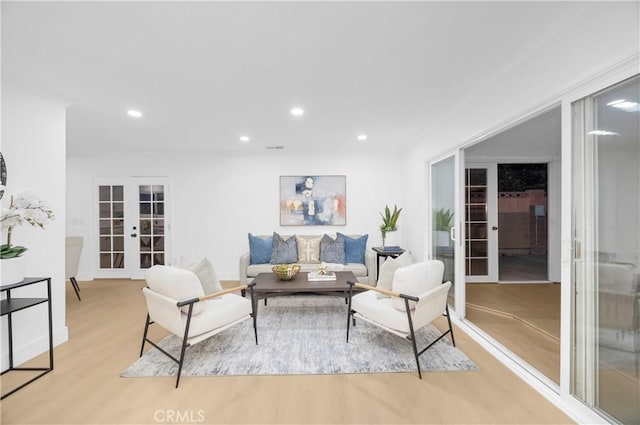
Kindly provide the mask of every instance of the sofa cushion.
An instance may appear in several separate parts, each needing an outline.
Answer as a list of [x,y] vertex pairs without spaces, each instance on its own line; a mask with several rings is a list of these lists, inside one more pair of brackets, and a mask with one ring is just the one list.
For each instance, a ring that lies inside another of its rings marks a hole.
[[255,236],[250,233],[248,234],[250,253],[250,264],[265,264],[270,262],[272,254],[273,240],[273,236],[264,236],[266,237]]
[[339,233],[337,234],[342,236],[344,240],[345,256],[345,263],[365,263],[365,254],[368,235],[364,235],[358,238],[353,238]]
[[[204,295],[204,290],[195,273],[189,270],[170,266],[156,265],[147,270],[145,277],[148,287],[154,291],[177,301],[184,301],[200,297]],[[204,308],[204,304],[199,302],[194,304],[192,314],[197,316]],[[182,306],[182,311],[187,314],[190,306]]]
[[329,236],[325,234],[322,237],[320,245],[320,261],[328,263],[338,263],[343,264],[345,263],[344,252],[344,237],[340,234],[337,235],[336,239],[334,239]]
[[295,235],[290,237],[286,240],[281,237],[278,233],[274,232],[273,235],[273,245],[272,254],[270,262],[272,264],[285,264],[296,263],[298,260],[297,245]]
[[320,262],[320,242],[322,238],[321,236],[296,236],[298,259],[298,263],[314,263],[316,264]]

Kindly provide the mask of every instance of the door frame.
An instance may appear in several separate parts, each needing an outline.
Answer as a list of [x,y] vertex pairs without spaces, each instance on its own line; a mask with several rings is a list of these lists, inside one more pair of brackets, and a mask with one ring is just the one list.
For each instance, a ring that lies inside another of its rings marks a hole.
[[[455,221],[451,232],[454,242],[454,282],[452,282],[454,290],[454,304],[451,310],[453,315],[459,319],[464,319],[466,299],[465,293],[464,264],[464,254],[463,250],[465,237],[464,220],[461,213],[464,202],[464,190],[460,189],[464,179],[465,168],[464,167],[464,152],[460,147],[450,151],[433,159],[426,164],[428,178],[427,191],[427,205],[431,206],[433,193],[432,188],[432,166],[450,158],[454,158],[454,197]],[[436,258],[433,251],[433,207],[426,208],[427,226],[426,251],[430,259]]]
[[[555,244],[555,239],[548,236],[553,232],[560,233],[561,200],[560,158],[550,157],[497,157],[493,159],[483,158],[465,164],[465,168],[477,168],[492,167],[495,179],[492,183],[488,172],[488,214],[489,226],[494,225],[498,227],[497,180],[497,165],[502,164],[547,164],[547,279],[519,281],[508,281],[499,279],[499,243],[498,239],[500,228],[495,232],[491,232],[489,239],[489,274],[485,276],[466,276],[466,281],[470,283],[490,282],[495,283],[545,283],[560,281],[560,262],[556,260],[560,255],[560,244]],[[537,115],[535,114],[528,117],[529,120]],[[477,143],[487,140],[486,137]]]
[[[127,177],[94,177],[92,185],[92,215],[88,245],[91,270],[94,278],[121,279],[144,279],[145,269],[137,268],[139,255],[139,203],[138,198],[139,194],[137,189],[139,185],[164,185],[165,202],[164,214],[165,226],[164,233],[165,255],[165,264],[169,263],[171,248],[171,219],[169,206],[171,205],[170,180],[167,176],[131,176]],[[124,231],[125,267],[121,269],[101,269],[98,255],[100,251],[99,216],[99,185],[122,185],[124,190]],[[134,225],[136,237],[132,237]]]
[[[498,282],[498,267],[499,263],[498,250],[498,237],[499,227],[496,232],[491,230],[491,227],[496,226],[498,222],[497,199],[497,162],[475,162],[464,163],[465,171],[470,168],[481,169],[487,169],[487,247],[488,275],[466,275],[466,267],[465,270],[465,279],[467,283],[486,282]],[[466,218],[467,212],[465,207],[464,212],[463,222],[466,222]],[[466,188],[466,178],[462,184],[464,191]],[[465,251],[465,266],[466,264],[466,248]]]

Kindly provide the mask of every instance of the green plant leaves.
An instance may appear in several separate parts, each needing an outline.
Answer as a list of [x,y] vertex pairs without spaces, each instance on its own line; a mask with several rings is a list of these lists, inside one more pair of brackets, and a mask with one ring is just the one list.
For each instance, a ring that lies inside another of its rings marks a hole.
[[448,231],[452,228],[454,215],[449,209],[441,208],[434,211],[433,219],[434,221],[434,230],[439,231]]
[[10,246],[7,244],[2,244],[0,247],[0,259],[6,259],[18,257],[24,253],[28,248],[21,246]]
[[398,209],[397,205],[394,205],[393,213],[390,209],[386,204],[384,211],[385,212],[380,214],[384,222],[380,226],[380,230],[384,235],[388,232],[397,231],[397,222],[399,218],[402,208]]

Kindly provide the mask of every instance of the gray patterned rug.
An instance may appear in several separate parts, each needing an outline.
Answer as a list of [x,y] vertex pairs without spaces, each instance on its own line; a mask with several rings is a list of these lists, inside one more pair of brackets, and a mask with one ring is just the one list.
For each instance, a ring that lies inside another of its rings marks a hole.
[[[346,305],[344,299],[336,297],[306,296],[289,296],[269,299],[266,307],[260,301],[258,316],[258,331],[259,345],[255,345],[252,322],[248,320],[187,349],[182,375],[187,376],[241,375],[321,374],[399,372],[417,372],[411,342],[360,320],[351,332],[349,344],[345,343],[346,333]],[[462,371],[477,370],[477,366],[460,350],[452,346],[449,339],[445,337],[419,357],[423,371]],[[175,376],[178,365],[153,347],[122,373],[121,377]],[[438,336],[437,330],[431,326],[420,330],[417,337],[420,346],[424,347]],[[178,358],[181,340],[174,336],[167,336],[160,345]]]

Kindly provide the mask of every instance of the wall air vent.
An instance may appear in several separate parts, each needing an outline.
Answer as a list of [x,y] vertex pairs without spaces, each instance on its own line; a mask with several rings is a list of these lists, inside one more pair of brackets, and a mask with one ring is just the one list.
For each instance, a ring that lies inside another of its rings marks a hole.
[[284,148],[284,146],[266,146],[265,148],[269,150],[283,150]]

